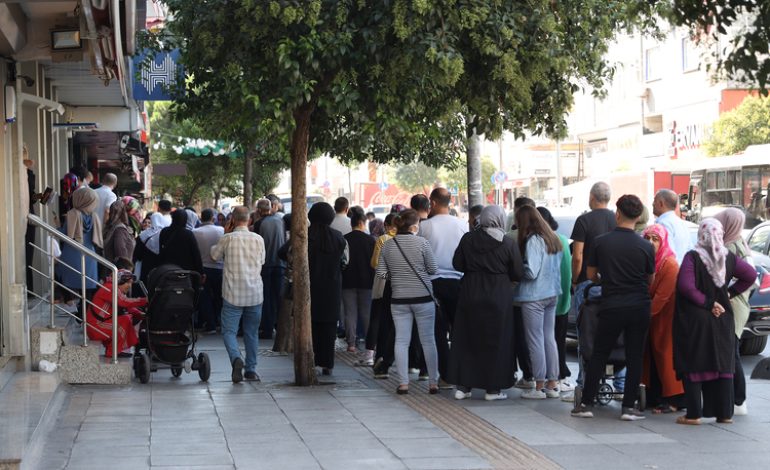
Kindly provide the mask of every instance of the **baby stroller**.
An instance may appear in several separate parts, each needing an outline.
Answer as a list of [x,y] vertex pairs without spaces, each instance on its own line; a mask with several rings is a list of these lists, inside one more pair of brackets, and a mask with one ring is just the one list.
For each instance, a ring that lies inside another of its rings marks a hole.
[[[135,376],[143,383],[149,382],[150,374],[161,368],[169,368],[174,377],[179,377],[184,369],[187,373],[197,369],[201,381],[206,381],[210,378],[211,366],[208,354],[203,352],[195,356],[195,337],[193,333],[193,316],[201,284],[201,277],[199,273],[182,269],[175,265],[166,264],[156,268],[148,275],[148,303],[146,316],[140,325],[138,346],[134,358],[134,366]],[[186,335],[189,330],[191,338]]]
[[[598,314],[600,310],[601,286],[591,283],[585,287],[583,304],[580,308],[577,319],[578,343],[583,369],[586,370],[593,353],[593,347],[598,325]],[[622,332],[606,363],[605,372],[601,378],[596,400],[601,406],[606,406],[614,399],[622,399],[623,393],[612,386],[616,372],[625,368],[625,346]],[[638,397],[639,409],[644,410],[646,405],[646,387],[641,383]],[[580,405],[582,397],[582,387],[577,386],[574,393],[574,403],[575,407]]]

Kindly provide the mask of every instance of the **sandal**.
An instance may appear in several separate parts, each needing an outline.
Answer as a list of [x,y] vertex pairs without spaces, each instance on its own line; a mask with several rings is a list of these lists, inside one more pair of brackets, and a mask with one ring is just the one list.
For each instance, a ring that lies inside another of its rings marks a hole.
[[679,411],[676,407],[669,405],[661,404],[654,408],[652,411],[653,414],[668,414],[670,413]]
[[429,387],[429,394],[437,394],[439,393],[439,389],[438,385],[434,384]]
[[397,394],[400,395],[404,395],[408,394],[408,387],[401,388],[403,387],[401,386],[399,386],[396,391]]
[[718,423],[723,424],[732,424],[733,422],[734,421],[730,418],[719,418],[715,421]]
[[677,425],[678,424],[689,425],[700,425],[701,423],[699,418],[697,419],[691,419],[686,417],[686,415],[682,415],[684,416],[679,416],[676,420]]

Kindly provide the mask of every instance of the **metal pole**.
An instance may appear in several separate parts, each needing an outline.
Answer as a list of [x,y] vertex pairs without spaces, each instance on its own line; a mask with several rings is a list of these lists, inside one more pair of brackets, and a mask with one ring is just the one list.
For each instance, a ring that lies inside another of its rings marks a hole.
[[88,347],[87,323],[86,312],[87,308],[86,291],[86,267],[85,254],[81,252],[81,310],[83,330],[83,345]]
[[561,195],[562,191],[561,160],[561,144],[559,140],[557,140],[556,145],[556,187],[557,207],[561,207],[562,203],[562,199]]
[[[49,259],[50,297],[49,303],[50,309],[50,323],[49,327],[54,329],[55,319],[55,263],[56,259],[53,255],[52,250],[52,244],[50,235],[45,238],[49,240],[49,246],[47,247],[49,252]],[[43,235],[42,230],[40,235]]]
[[117,365],[118,361],[118,284],[118,270],[116,266],[112,265],[111,267],[112,273],[112,284],[111,288],[112,298],[112,363]]
[[481,174],[481,142],[480,137],[474,132],[467,142],[467,157],[466,161],[467,167],[468,191],[468,206],[469,208],[479,204],[484,204],[485,196],[482,189]]

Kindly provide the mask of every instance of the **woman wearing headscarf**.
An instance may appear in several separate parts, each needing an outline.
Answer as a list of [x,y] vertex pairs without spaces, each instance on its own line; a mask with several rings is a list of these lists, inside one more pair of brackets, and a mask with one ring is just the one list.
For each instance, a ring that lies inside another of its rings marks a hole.
[[342,267],[347,261],[347,243],[340,232],[329,227],[335,216],[334,209],[327,203],[321,202],[313,205],[308,214],[310,225],[308,229],[308,252],[311,304],[312,339],[316,366],[321,367],[323,375],[329,375],[334,367],[334,358],[336,334],[336,327],[340,312],[342,281]]
[[[70,197],[71,209],[67,212],[64,224],[60,230],[68,236],[89,249],[94,250],[103,246],[103,233],[100,218],[93,214],[99,204],[99,198],[95,191],[87,187],[83,187],[74,191]],[[81,253],[68,244],[64,242],[61,247],[61,253],[59,271],[61,276],[62,284],[73,291],[80,292],[82,287],[81,280]],[[97,288],[98,271],[96,259],[86,256],[85,261],[86,289],[91,292]]]
[[523,266],[519,250],[514,240],[505,236],[505,212],[500,206],[493,205],[484,207],[478,220],[480,229],[466,233],[461,239],[453,257],[453,267],[463,273],[460,288],[459,300],[453,330],[447,381],[457,386],[456,399],[470,398],[472,388],[486,390],[485,400],[505,399],[506,395],[500,391],[513,387],[516,368],[513,356],[513,284],[523,277]]
[[109,261],[113,262],[119,258],[132,259],[135,246],[135,240],[128,225],[129,223],[127,209],[122,200],[118,199],[109,207],[109,216],[104,228],[104,257]]
[[368,226],[369,230],[369,234],[376,240],[381,236],[385,234],[386,231],[384,221],[378,218],[375,218],[369,222]]
[[667,413],[684,407],[683,398],[684,389],[681,381],[677,378],[673,361],[673,344],[672,329],[676,300],[676,287],[679,268],[675,255],[669,244],[667,230],[663,225],[655,224],[644,229],[642,236],[652,244],[655,254],[655,277],[649,289],[651,300],[651,315],[647,346],[644,359],[643,378],[642,382],[647,385],[647,406],[653,406],[656,413]]
[[[746,394],[746,382],[740,356],[740,339],[745,325],[748,320],[750,310],[749,303],[750,292],[748,290],[734,297],[730,301],[734,319],[736,340],[734,388],[735,415],[747,415]],[[742,232],[745,222],[745,214],[737,208],[728,208],[713,216],[723,224],[724,232],[724,243],[729,252],[748,263],[753,264],[748,246],[742,236]]]
[[[141,281],[146,283],[149,273],[156,267],[160,265],[160,243],[159,238],[161,230],[165,227],[157,224],[159,218],[152,218],[148,213],[149,221],[149,226],[141,231],[136,241],[133,257],[133,260],[136,267],[135,271]],[[143,226],[145,225],[143,220]]]
[[123,196],[121,199],[126,208],[126,211],[128,222],[127,226],[132,230],[134,236],[139,235],[143,229],[142,227],[143,221],[140,204],[136,199],[131,196]]
[[118,273],[118,306],[121,312],[112,312],[112,285],[111,278],[107,279],[104,284],[96,293],[88,310],[87,322],[90,327],[87,331],[90,339],[102,342],[105,347],[105,356],[112,356],[112,316],[118,313],[118,339],[117,343],[119,355],[123,357],[132,355],[126,351],[138,343],[138,336],[134,325],[140,321],[143,313],[137,309],[147,305],[147,299],[142,297],[132,298],[128,296],[135,278],[130,270],[121,269]]
[[[731,423],[734,409],[733,388],[733,378],[735,370],[735,326],[730,299],[744,292],[751,287],[756,277],[756,272],[752,266],[728,251],[724,245],[722,224],[714,218],[705,218],[698,228],[698,240],[694,249],[686,254],[681,266],[677,282],[677,298],[673,326],[674,366],[678,376],[684,383],[687,414],[676,419],[679,424],[700,424],[700,417],[716,417],[719,423]],[[734,277],[736,282],[729,284]]]
[[204,274],[201,256],[197,242],[192,231],[187,228],[188,216],[186,210],[177,210],[172,213],[172,221],[170,226],[165,228],[161,231],[159,236],[160,250],[159,256],[161,264],[174,264],[184,269]]

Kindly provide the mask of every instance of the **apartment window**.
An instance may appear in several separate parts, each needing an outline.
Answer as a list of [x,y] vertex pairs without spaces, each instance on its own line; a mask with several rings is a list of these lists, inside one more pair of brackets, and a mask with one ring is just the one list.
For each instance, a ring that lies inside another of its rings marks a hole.
[[656,46],[648,49],[645,52],[645,81],[653,81],[661,78],[662,66],[662,55],[660,47]]
[[700,55],[696,45],[689,37],[683,37],[681,40],[682,70],[684,72],[691,72],[699,69],[700,59]]

